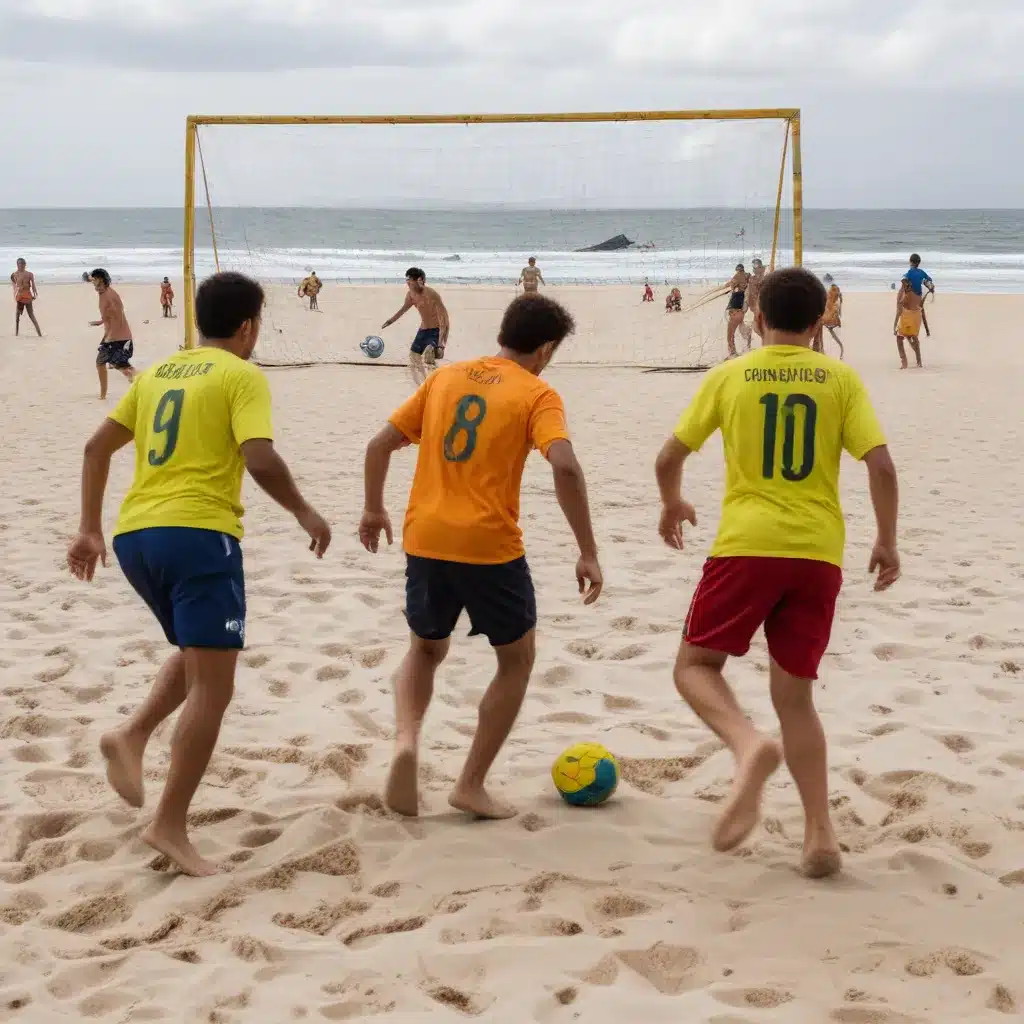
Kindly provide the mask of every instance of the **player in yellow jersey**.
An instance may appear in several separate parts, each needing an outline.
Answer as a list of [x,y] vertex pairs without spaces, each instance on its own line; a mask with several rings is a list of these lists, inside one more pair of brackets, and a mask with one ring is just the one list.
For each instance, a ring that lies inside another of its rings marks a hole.
[[455,364],[432,373],[368,446],[365,465],[365,506],[359,530],[364,547],[376,553],[382,530],[391,544],[392,527],[384,507],[385,481],[392,452],[412,443],[420,445],[404,526],[403,546],[407,557],[406,615],[411,634],[409,649],[396,677],[396,750],[384,797],[390,809],[412,817],[418,813],[417,761],[421,726],[432,696],[435,672],[448,653],[451,634],[463,610],[468,613],[472,634],[485,634],[495,651],[498,671],[480,703],[478,728],[462,772],[448,801],[457,808],[487,819],[514,816],[515,810],[492,798],[483,785],[487,774],[513,726],[527,689],[535,654],[536,601],[518,522],[521,479],[527,456],[536,447],[552,466],[556,496],[580,548],[575,575],[586,605],[598,599],[602,584],[583,474],[570,442],[561,398],[539,377],[574,324],[568,312],[555,301],[532,292],[515,299],[505,311],[498,336],[498,355]]
[[[813,701],[813,681],[828,643],[840,584],[845,534],[838,489],[840,459],[844,450],[866,464],[878,531],[868,570],[878,572],[874,589],[883,591],[899,577],[900,563],[896,548],[898,491],[896,472],[864,386],[852,367],[809,349],[826,308],[825,288],[812,274],[798,267],[768,274],[762,287],[756,321],[763,347],[711,370],[659,455],[655,469],[663,503],[658,533],[671,547],[683,548],[682,523],[696,524],[696,510],[682,498],[683,463],[718,429],[722,434],[726,466],[726,486],[718,534],[691,603],[674,672],[676,687],[693,710],[729,747],[737,763],[733,789],[712,834],[715,848],[728,851],[744,840],[758,822],[763,787],[784,754],[799,791],[806,816],[802,871],[812,878],[833,874],[842,866],[838,844],[829,816],[826,741]],[[727,657],[745,655],[755,632],[763,625],[769,651],[771,694],[781,725],[782,745],[758,731],[743,713],[722,673]]]
[[259,333],[264,296],[261,285],[239,274],[220,273],[204,281],[196,293],[196,317],[203,345],[178,352],[141,375],[86,445],[82,479],[82,509],[79,530],[68,551],[68,566],[79,579],[92,580],[98,561],[107,564],[101,513],[112,454],[135,440],[135,475],[116,524],[113,547],[126,578],[158,619],[170,644],[180,649],[164,663],[147,698],[125,724],[100,738],[111,787],[133,807],[144,804],[143,755],[154,729],[184,703],[171,744],[171,761],[163,796],[142,838],[188,875],[210,875],[217,869],[197,853],[186,833],[186,814],[215,746],[224,713],[232,697],[237,656],[245,641],[246,609],[241,547],[241,482],[245,469],[272,498],[293,514],[311,539],[310,548],[320,558],[331,541],[330,527],[303,498],[273,445],[269,386],[261,370],[249,363]]

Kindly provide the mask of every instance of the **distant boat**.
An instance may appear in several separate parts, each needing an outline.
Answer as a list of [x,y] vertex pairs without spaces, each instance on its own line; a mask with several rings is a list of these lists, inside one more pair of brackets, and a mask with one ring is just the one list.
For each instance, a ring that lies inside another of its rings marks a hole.
[[443,257],[443,261],[461,261],[461,257],[457,253],[449,256]]
[[596,245],[576,250],[578,252],[593,252],[616,251],[628,248],[635,245],[633,241],[628,239],[625,235],[619,234]]

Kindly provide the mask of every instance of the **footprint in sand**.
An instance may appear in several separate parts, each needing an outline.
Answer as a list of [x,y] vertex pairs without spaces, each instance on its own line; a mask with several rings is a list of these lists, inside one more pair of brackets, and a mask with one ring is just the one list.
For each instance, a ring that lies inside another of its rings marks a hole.
[[884,662],[922,657],[928,657],[931,653],[930,649],[907,644],[895,643],[886,643],[872,647],[872,652],[877,659]]
[[569,642],[565,647],[568,652],[586,660],[593,660],[601,658],[600,647],[595,641],[584,641],[578,640]]
[[719,989],[712,992],[713,997],[724,1004],[735,1007],[765,1009],[774,1009],[795,999],[792,993],[786,990],[767,986],[732,989]]
[[568,682],[572,677],[574,671],[570,666],[564,665],[555,665],[543,671],[540,675],[538,680],[541,685],[549,687],[559,686]]
[[702,955],[694,947],[683,947],[662,943],[656,943],[649,948],[642,950],[623,951],[616,954],[619,960],[664,995],[676,995],[705,983]]
[[631,644],[616,651],[610,655],[611,660],[618,661],[629,661],[643,656],[648,653],[648,648],[641,644]]

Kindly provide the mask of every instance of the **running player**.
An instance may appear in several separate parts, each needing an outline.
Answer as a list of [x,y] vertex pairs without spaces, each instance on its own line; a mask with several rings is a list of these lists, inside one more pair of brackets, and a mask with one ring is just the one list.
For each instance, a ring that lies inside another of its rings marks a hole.
[[843,297],[841,290],[834,280],[831,274],[825,274],[823,281],[827,288],[826,306],[824,316],[816,334],[814,347],[816,351],[823,352],[823,330],[827,329],[830,335],[839,348],[840,360],[844,359],[844,348],[841,340],[836,332],[841,325],[841,318]]
[[536,258],[531,256],[528,260],[528,265],[522,269],[520,277],[517,283],[517,287],[522,285],[524,293],[534,293],[538,291],[539,284],[546,284],[540,270],[536,265]]
[[745,271],[744,265],[741,263],[736,265],[736,271],[725,287],[728,291],[729,295],[727,306],[727,339],[728,357],[733,359],[737,354],[735,344],[735,335],[745,316],[746,300],[745,294],[751,276]]
[[16,260],[16,269],[11,275],[11,279],[15,303],[15,337],[19,334],[20,322],[22,314],[26,313],[36,330],[38,336],[42,338],[42,332],[34,313],[33,303],[39,297],[33,272],[27,271],[27,263],[22,257]]
[[320,558],[332,540],[329,525],[305,501],[273,445],[269,386],[262,372],[248,362],[259,334],[264,295],[258,283],[233,272],[207,278],[196,292],[196,321],[203,337],[201,347],[180,351],[143,373],[86,445],[82,481],[82,518],[66,559],[78,579],[92,580],[98,560],[107,563],[102,517],[104,490],[113,453],[135,440],[135,478],[122,506],[112,545],[126,578],[158,619],[174,652],[158,673],[151,692],[127,722],[100,738],[110,784],[125,801],[138,808],[144,804],[143,757],[153,731],[184,702],[173,737],[166,785],[153,820],[140,837],[188,875],[215,874],[215,866],[200,856],[185,832],[187,811],[214,749],[224,713],[232,697],[237,656],[244,644],[246,626],[240,493],[244,468],[274,500],[293,514],[311,539],[310,549]]
[[448,653],[451,635],[464,609],[469,615],[472,635],[484,633],[495,650],[498,670],[480,704],[478,727],[463,770],[449,799],[451,806],[484,818],[506,818],[517,812],[491,797],[484,786],[486,775],[512,728],[525,695],[535,656],[536,602],[518,523],[521,477],[530,450],[537,447],[552,466],[556,496],[580,548],[575,574],[585,605],[596,601],[603,586],[583,473],[570,442],[561,397],[539,377],[575,323],[567,311],[553,300],[536,294],[517,297],[506,309],[498,334],[498,354],[446,367],[434,374],[394,414],[367,448],[365,467],[365,505],[358,533],[368,551],[376,552],[382,530],[391,544],[393,531],[384,504],[385,481],[392,453],[412,442],[420,446],[403,532],[406,567],[406,615],[411,633],[410,646],[396,678],[396,749],[385,792],[386,805],[401,815],[418,814],[417,766],[420,731],[432,694],[435,673]]
[[160,290],[160,301],[164,318],[169,318],[173,317],[173,308],[174,294],[173,287],[168,277],[165,277],[161,283]]
[[[745,294],[744,319],[746,311],[750,311],[755,324],[759,296],[765,273],[765,269],[762,261],[755,257],[752,261],[752,272],[748,280]],[[750,351],[753,331],[753,324],[749,325],[742,321],[737,328],[744,338],[746,349]]]
[[435,360],[443,358],[449,332],[450,323],[447,311],[441,298],[436,290],[425,285],[425,272],[415,266],[406,271],[407,293],[405,301],[397,313],[384,322],[381,329],[385,329],[404,315],[409,309],[416,307],[421,317],[421,323],[410,349],[409,365],[414,387],[419,387],[435,367]]
[[644,288],[642,296],[642,302],[646,303],[649,302],[654,303],[654,294],[648,279],[645,278],[644,284]]
[[[863,384],[850,366],[808,349],[827,302],[823,285],[805,269],[789,267],[766,276],[756,319],[764,347],[709,372],[657,459],[656,472],[662,499],[659,533],[670,547],[683,549],[682,523],[696,524],[696,511],[682,496],[683,463],[717,430],[722,430],[726,465],[726,489],[718,534],[691,602],[674,671],[675,685],[692,709],[729,747],[737,764],[733,789],[712,832],[715,849],[731,850],[747,837],[758,821],[763,787],[784,753],[806,812],[802,868],[810,878],[831,875],[841,867],[840,849],[829,816],[826,742],[813,702],[813,682],[828,643],[841,576],[845,526],[837,488],[842,450],[865,462],[878,531],[868,570],[879,570],[874,589],[885,590],[899,577],[900,563],[896,548],[898,491],[896,472]],[[722,673],[728,656],[743,656],[762,623],[769,648],[771,695],[782,727],[782,745],[758,731],[745,716]]]
[[102,326],[105,332],[97,350],[96,365],[100,386],[100,400],[106,399],[108,384],[108,365],[120,372],[131,382],[136,374],[131,364],[133,352],[132,332],[127,320],[123,304],[118,294],[111,286],[111,277],[105,269],[97,268],[90,274],[90,280],[99,295],[99,306],[100,320],[90,321],[90,326]]
[[912,281],[905,276],[896,297],[896,314],[894,322],[894,332],[901,363],[901,369],[908,369],[908,362],[903,339],[908,340],[915,355],[917,368],[923,367],[919,337],[922,321],[923,297],[914,291]]

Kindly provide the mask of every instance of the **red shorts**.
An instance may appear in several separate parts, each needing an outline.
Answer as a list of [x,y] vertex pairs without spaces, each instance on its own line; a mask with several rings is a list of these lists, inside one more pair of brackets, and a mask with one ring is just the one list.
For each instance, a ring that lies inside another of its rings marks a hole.
[[801,678],[814,679],[829,642],[836,602],[842,583],[842,570],[829,562],[793,558],[736,556],[708,558],[690,604],[683,635],[688,644],[735,656],[745,655],[758,628],[763,625],[770,656],[788,673]]

